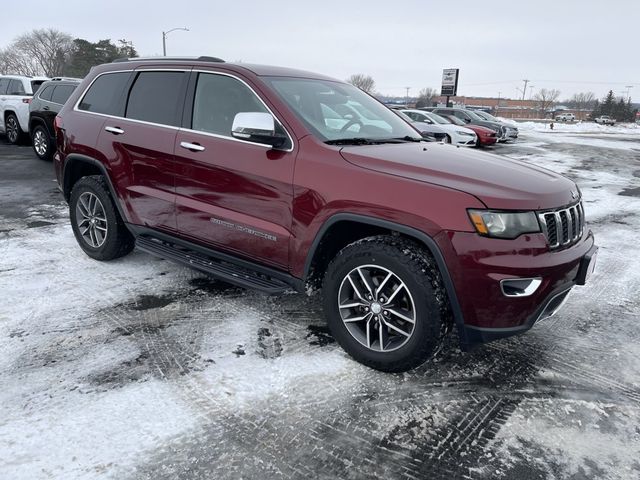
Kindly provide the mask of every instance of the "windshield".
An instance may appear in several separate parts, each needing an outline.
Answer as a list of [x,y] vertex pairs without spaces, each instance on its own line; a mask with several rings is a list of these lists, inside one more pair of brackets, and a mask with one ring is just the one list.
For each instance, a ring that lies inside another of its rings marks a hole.
[[437,114],[430,112],[424,112],[425,115],[429,118],[435,123],[440,124],[449,124],[452,123],[448,121],[444,118]]
[[476,111],[478,112],[473,112],[475,113],[482,118],[489,121],[498,121],[497,118],[490,114],[486,112],[482,111]]
[[300,120],[311,129],[314,134],[324,141],[337,141],[354,139],[361,143],[368,141],[403,140],[410,141],[420,141],[421,137],[416,131],[385,106],[354,86],[337,82],[323,80],[296,78],[271,77],[267,79],[284,102],[286,102]]
[[487,120],[483,118],[474,112],[469,110],[465,110],[465,113],[467,113],[469,117],[475,120],[485,121]]
[[453,115],[444,115],[443,118],[453,124],[460,126],[466,126],[467,124],[458,118]]

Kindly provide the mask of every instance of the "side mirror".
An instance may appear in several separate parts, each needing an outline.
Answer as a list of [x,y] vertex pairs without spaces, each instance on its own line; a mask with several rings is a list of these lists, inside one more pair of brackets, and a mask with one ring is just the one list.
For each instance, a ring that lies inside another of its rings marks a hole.
[[463,120],[464,122],[468,124],[471,123],[471,119],[470,119],[466,117]]
[[274,148],[279,148],[285,144],[287,137],[275,131],[275,121],[271,114],[263,112],[241,112],[235,115],[232,127],[232,136],[239,139],[259,143],[270,145]]

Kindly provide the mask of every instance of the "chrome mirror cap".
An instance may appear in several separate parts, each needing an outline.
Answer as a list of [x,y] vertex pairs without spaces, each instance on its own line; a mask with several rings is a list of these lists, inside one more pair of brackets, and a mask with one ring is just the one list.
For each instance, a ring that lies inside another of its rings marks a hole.
[[269,137],[274,135],[275,129],[275,124],[273,116],[271,114],[262,112],[241,112],[236,114],[232,125],[232,133],[234,137],[249,139],[253,136],[262,136]]

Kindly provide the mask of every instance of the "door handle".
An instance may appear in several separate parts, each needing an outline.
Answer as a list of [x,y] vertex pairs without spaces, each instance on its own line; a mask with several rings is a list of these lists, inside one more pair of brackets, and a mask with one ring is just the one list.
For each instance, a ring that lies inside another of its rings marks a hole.
[[43,110],[48,111],[51,109],[47,106],[45,106],[44,105]]
[[180,144],[181,147],[195,152],[198,151],[204,151],[205,147],[201,145],[196,143],[182,142]]
[[111,133],[115,135],[119,135],[124,133],[124,130],[120,128],[116,127],[106,126],[105,129],[106,131]]

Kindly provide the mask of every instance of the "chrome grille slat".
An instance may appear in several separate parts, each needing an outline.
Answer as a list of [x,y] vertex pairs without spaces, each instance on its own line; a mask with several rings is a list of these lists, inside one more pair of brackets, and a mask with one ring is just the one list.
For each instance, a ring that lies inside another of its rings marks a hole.
[[544,234],[548,242],[550,249],[555,249],[568,246],[578,241],[583,235],[585,223],[583,206],[581,202],[571,206],[551,211],[541,212],[537,214]]

